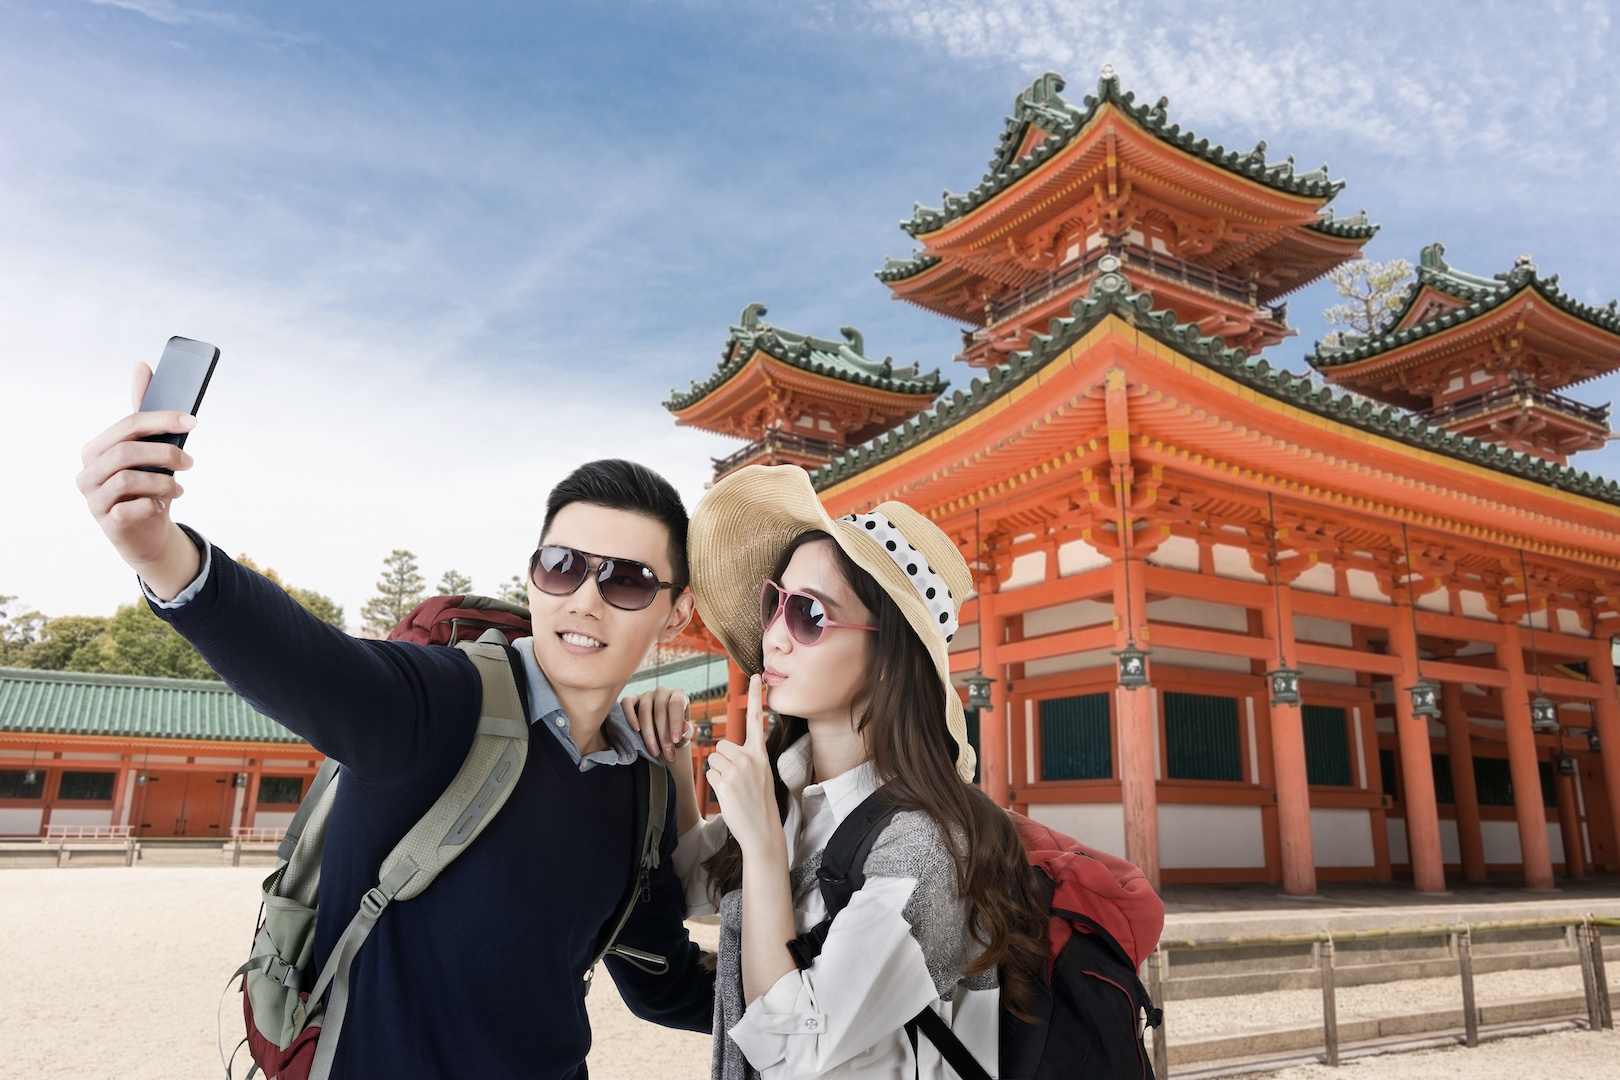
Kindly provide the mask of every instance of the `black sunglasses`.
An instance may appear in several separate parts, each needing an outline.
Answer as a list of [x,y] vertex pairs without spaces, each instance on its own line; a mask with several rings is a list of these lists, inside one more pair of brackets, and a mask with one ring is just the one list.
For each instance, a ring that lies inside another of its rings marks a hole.
[[[550,595],[569,595],[576,591],[588,576],[594,576],[600,596],[607,603],[622,610],[639,611],[650,606],[661,590],[668,589],[683,590],[684,586],[658,580],[655,571],[641,563],[628,559],[600,556],[563,546],[544,545],[530,559],[530,578],[537,589]],[[597,558],[593,575],[590,561]]]

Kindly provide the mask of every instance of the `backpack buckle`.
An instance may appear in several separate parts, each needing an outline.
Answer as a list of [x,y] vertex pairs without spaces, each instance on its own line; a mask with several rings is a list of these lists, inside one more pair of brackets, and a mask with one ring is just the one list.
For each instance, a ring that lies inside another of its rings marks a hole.
[[363,897],[360,903],[360,909],[368,919],[375,921],[390,902],[390,898],[377,887],[372,887]]

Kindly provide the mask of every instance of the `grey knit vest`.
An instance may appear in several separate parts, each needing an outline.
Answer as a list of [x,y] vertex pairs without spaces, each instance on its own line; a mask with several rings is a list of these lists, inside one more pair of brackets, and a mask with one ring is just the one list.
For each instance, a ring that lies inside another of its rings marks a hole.
[[[873,846],[865,864],[866,877],[913,877],[919,882],[901,912],[921,950],[940,999],[952,1000],[958,983],[974,991],[997,986],[994,968],[965,981],[960,974],[983,950],[967,931],[967,903],[958,893],[954,861],[937,826],[921,810],[897,813]],[[721,926],[718,956],[712,1072],[713,1080],[754,1080],[759,1076],[727,1033],[741,1020],[745,1009],[740,963],[741,889],[727,893],[720,902]],[[791,871],[790,879],[795,908],[803,908],[805,896],[819,887],[816,874],[823,856],[819,850]]]

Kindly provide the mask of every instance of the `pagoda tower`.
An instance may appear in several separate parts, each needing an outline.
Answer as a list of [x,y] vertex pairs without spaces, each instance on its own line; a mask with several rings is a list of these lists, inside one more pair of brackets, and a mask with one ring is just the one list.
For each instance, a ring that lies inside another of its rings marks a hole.
[[1379,401],[1418,412],[1421,419],[1454,434],[1473,437],[1564,465],[1572,453],[1602,447],[1610,434],[1608,406],[1586,405],[1556,392],[1620,368],[1620,314],[1614,301],[1602,309],[1575,300],[1558,289],[1558,275],[1543,278],[1528,256],[1520,256],[1511,270],[1487,279],[1454,269],[1444,260],[1444,247],[1437,243],[1422,249],[1418,274],[1397,314],[1370,338],[1347,335],[1334,347],[1319,346],[1309,362],[1328,380]]
[[923,375],[914,366],[896,369],[891,359],[873,360],[864,355],[863,336],[854,326],[841,328],[842,341],[833,341],[787,331],[762,320],[768,309],[757,303],[744,308],[738,324],[732,326],[717,369],[702,383],[694,381],[686,392],[673,390],[665,404],[679,424],[748,440],[740,450],[714,462],[715,479],[749,464],[797,464],[812,470],[857,444],[908,420],[931,405],[947,384],[936,371]]
[[909,259],[889,259],[877,275],[898,298],[970,325],[960,358],[979,368],[995,367],[1084,295],[1106,257],[1116,260],[1133,291],[1144,291],[1202,333],[1254,353],[1297,332],[1287,326],[1285,297],[1359,255],[1376,230],[1362,213],[1337,220],[1328,205],[1344,185],[1328,177],[1327,166],[1296,173],[1292,158],[1268,164],[1263,141],[1249,151],[1229,151],[1168,121],[1166,99],[1139,105],[1106,66],[1096,93],[1075,106],[1061,96],[1064,80],[1047,73],[1019,95],[986,176],[967,194],[945,193],[942,208],[918,207],[901,227],[922,245]]

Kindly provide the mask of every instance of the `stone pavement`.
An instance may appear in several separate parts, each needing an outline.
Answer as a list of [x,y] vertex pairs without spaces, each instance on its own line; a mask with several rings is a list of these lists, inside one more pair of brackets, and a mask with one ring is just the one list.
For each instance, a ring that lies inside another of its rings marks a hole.
[[1449,880],[1447,893],[1419,894],[1407,883],[1323,883],[1314,897],[1287,896],[1277,884],[1166,886],[1162,891],[1167,911],[1165,938],[1178,940],[1467,922],[1474,923],[1589,914],[1620,918],[1620,875],[1604,874],[1577,881],[1561,880],[1553,890],[1527,890],[1518,878],[1498,878],[1479,883]]

